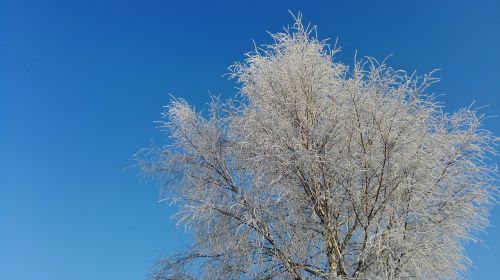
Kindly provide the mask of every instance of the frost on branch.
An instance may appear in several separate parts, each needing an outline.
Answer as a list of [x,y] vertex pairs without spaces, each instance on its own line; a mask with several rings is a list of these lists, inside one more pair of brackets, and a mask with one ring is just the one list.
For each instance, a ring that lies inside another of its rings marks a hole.
[[495,136],[481,128],[482,117],[468,107],[452,114],[445,113],[432,96],[425,93],[426,88],[437,80],[430,75],[419,77],[395,70],[370,58],[359,61],[351,68],[333,60],[337,50],[313,36],[314,29],[305,28],[298,17],[293,29],[271,35],[275,42],[247,55],[246,60],[230,67],[230,75],[241,84],[239,100],[223,102],[214,98],[207,114],[199,114],[183,100],[174,100],[166,109],[162,127],[168,131],[171,145],[147,149],[138,156],[145,170],[162,177],[169,198],[179,204],[178,222],[194,233],[194,241],[189,249],[160,263],[152,279],[461,279],[469,263],[464,253],[464,244],[474,239],[474,234],[487,226],[488,208],[497,196],[497,173],[489,158],[495,155]]

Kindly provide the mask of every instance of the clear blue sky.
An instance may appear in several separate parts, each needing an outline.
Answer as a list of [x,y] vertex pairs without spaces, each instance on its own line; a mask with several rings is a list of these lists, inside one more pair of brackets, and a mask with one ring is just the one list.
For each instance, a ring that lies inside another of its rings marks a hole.
[[[440,98],[450,111],[477,101],[477,105],[491,105],[483,111],[491,115],[500,115],[500,1],[385,1],[373,4],[379,1],[330,1],[299,3],[271,1],[232,1],[212,3],[183,1],[40,1],[0,0],[0,280],[47,279],[56,280],[143,279],[154,261],[184,246],[188,241],[169,219],[173,209],[158,202],[159,192],[155,182],[145,183],[138,178],[136,169],[122,171],[132,163],[130,155],[153,140],[161,143],[162,137],[153,124],[171,94],[184,98],[200,109],[208,100],[208,91],[226,96],[235,95],[234,83],[222,77],[228,66],[253,48],[252,38],[259,43],[270,43],[265,31],[279,31],[282,26],[292,23],[288,10],[303,12],[305,21],[319,25],[320,38],[338,38],[342,49],[339,60],[351,64],[355,52],[380,58],[393,54],[388,63],[395,67],[423,73],[439,67],[442,82],[431,90],[444,95]],[[489,249],[480,245],[469,246],[470,256],[474,262],[473,279],[497,279],[500,266],[500,207],[496,207],[491,218],[493,226],[483,238]],[[485,127],[500,136],[500,120],[496,118],[485,122]]]

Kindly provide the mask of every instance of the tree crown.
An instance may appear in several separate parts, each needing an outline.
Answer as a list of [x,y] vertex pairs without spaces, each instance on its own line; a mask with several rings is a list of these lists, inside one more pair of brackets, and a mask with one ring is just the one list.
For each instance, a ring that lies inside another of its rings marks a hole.
[[467,107],[451,114],[445,112],[433,96],[424,91],[437,80],[431,74],[420,77],[396,70],[371,58],[356,61],[352,68],[334,60],[337,49],[316,38],[316,29],[303,27],[299,14],[293,28],[271,35],[274,42],[246,55],[245,61],[230,66],[230,75],[241,84],[239,100],[220,101],[217,97],[210,103],[208,117],[196,112],[184,100],[174,99],[166,108],[161,126],[169,132],[170,144],[143,150],[137,157],[144,169],[161,176],[169,197],[179,203],[178,221],[194,232],[193,245],[187,250],[162,262],[153,278],[164,279],[453,279],[462,277],[468,263],[463,246],[488,224],[488,209],[497,194],[497,172],[487,157],[495,155],[495,137],[480,126],[484,116]]

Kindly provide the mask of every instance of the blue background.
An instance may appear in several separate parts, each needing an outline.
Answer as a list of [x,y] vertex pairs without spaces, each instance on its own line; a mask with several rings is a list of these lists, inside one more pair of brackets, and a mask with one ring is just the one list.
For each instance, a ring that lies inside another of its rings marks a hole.
[[[163,138],[152,122],[160,119],[161,107],[169,102],[169,93],[186,99],[200,109],[209,100],[208,92],[232,96],[236,93],[234,82],[222,77],[229,65],[244,58],[242,54],[253,49],[252,38],[258,43],[271,43],[266,31],[276,32],[293,21],[287,10],[303,12],[305,21],[318,25],[320,38],[338,38],[342,50],[338,60],[352,65],[355,49],[359,56],[368,55],[381,59],[390,54],[389,64],[397,68],[424,73],[436,68],[443,69],[437,74],[443,81],[430,90],[444,96],[439,98],[451,112],[476,100],[477,106],[490,105],[482,111],[492,116],[500,113],[500,1],[316,1],[299,2],[255,1],[200,2],[182,1],[18,1],[0,0],[0,279],[122,279],[143,279],[155,261],[190,242],[169,218],[173,210],[166,204],[158,203],[159,193],[157,183],[140,180],[137,169],[124,169],[132,164],[132,154],[152,140],[161,143]],[[497,279],[500,266],[500,212],[497,206],[491,216],[492,227],[481,236],[488,247],[478,244],[467,247],[475,266],[471,270],[474,279]],[[486,128],[500,136],[499,118],[492,118],[485,123]]]

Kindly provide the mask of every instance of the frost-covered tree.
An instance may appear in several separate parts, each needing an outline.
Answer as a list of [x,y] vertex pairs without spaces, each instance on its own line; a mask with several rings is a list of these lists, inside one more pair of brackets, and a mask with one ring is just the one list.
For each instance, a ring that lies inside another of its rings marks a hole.
[[315,28],[304,28],[299,15],[293,28],[271,35],[275,42],[247,54],[245,61],[230,67],[230,74],[241,86],[237,100],[221,101],[214,97],[207,113],[196,112],[183,100],[174,100],[166,108],[161,126],[169,132],[169,145],[145,149],[137,156],[144,170],[160,176],[165,186],[166,196],[179,205],[178,221],[193,233],[193,244],[187,250],[160,263],[153,279],[453,279],[462,278],[469,262],[463,246],[488,224],[488,210],[497,195],[497,173],[489,157],[495,154],[495,137],[481,126],[482,117],[468,107],[450,115],[424,90],[437,79],[427,75],[420,77],[395,70],[369,57],[355,63],[351,68],[334,60],[337,49],[316,38]]

